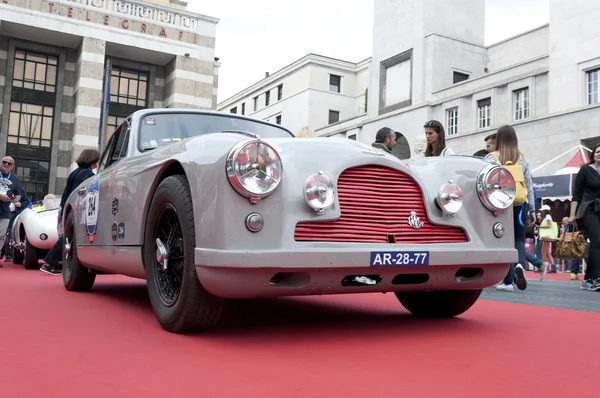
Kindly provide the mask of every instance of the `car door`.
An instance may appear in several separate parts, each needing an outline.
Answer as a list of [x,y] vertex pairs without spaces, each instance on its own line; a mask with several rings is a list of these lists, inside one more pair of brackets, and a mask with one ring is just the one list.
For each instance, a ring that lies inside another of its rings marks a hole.
[[110,245],[112,241],[111,234],[111,225],[112,199],[111,186],[115,171],[118,163],[121,158],[121,150],[128,134],[128,122],[126,121],[116,129],[107,146],[102,156],[98,170],[98,174],[91,179],[88,184],[84,184],[79,190],[85,189],[84,200],[80,200],[80,211],[83,221],[80,230],[83,236],[77,240],[83,245],[101,246]]

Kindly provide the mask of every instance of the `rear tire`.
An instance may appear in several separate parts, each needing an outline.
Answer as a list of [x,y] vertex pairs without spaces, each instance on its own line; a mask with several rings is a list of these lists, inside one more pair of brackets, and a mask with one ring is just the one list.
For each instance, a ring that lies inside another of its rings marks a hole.
[[[95,281],[96,273],[91,273],[89,269],[83,266],[79,261],[77,255],[77,250],[75,229],[73,217],[73,212],[70,212],[65,221],[63,239],[63,255],[62,268],[63,282],[67,291],[86,292],[91,290]],[[68,242],[70,245],[70,252],[67,254],[66,246]]]
[[403,306],[415,316],[427,318],[451,318],[460,315],[472,307],[478,299],[482,291],[481,289],[478,290],[460,290],[438,291],[397,292],[395,294],[397,298]]
[[36,270],[40,268],[39,260],[39,256],[38,249],[31,245],[25,236],[25,242],[24,263],[25,269],[30,270]]
[[[144,261],[149,297],[158,322],[167,331],[181,334],[205,331],[217,325],[225,307],[226,300],[212,295],[200,283],[195,267],[195,253],[196,240],[192,198],[187,180],[182,174],[165,178],[158,187],[151,201],[145,234]],[[168,264],[166,272],[157,258],[158,238],[167,251]]]

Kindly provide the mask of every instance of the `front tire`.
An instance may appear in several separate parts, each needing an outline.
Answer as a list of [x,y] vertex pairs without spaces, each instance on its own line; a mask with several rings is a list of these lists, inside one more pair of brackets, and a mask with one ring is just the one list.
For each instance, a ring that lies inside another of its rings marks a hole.
[[25,269],[30,270],[36,270],[40,268],[39,260],[39,256],[38,249],[30,244],[30,243],[25,236],[25,242],[24,263]]
[[472,307],[478,299],[483,290],[480,289],[476,290],[459,290],[437,291],[395,292],[396,297],[405,308],[415,316],[427,318],[451,318],[460,315]]
[[65,288],[69,291],[86,292],[91,290],[95,281],[96,273],[91,273],[89,269],[83,266],[78,259],[77,253],[76,238],[73,216],[73,212],[70,212],[65,220],[63,238],[63,262],[62,260],[63,281]]
[[24,260],[24,256],[22,252],[19,251],[13,247],[13,264],[18,265],[23,264]]
[[[167,331],[180,334],[204,331],[212,328],[217,324],[223,312],[226,301],[209,293],[201,284],[196,273],[194,252],[196,244],[195,225],[191,193],[186,178],[181,175],[167,177],[161,182],[153,196],[149,211],[145,233],[144,262],[149,296],[155,314],[160,325]],[[158,259],[158,249],[164,249],[163,254],[168,259],[166,271]]]

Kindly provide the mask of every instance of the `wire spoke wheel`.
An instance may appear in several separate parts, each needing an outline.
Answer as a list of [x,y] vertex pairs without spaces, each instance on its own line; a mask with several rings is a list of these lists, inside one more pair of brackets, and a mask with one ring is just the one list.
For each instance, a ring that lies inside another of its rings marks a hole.
[[172,204],[166,203],[160,208],[155,235],[157,257],[154,263],[153,271],[157,282],[158,291],[160,299],[165,306],[171,307],[176,303],[180,295],[183,283],[184,265],[184,256],[183,233],[179,218],[178,212]]

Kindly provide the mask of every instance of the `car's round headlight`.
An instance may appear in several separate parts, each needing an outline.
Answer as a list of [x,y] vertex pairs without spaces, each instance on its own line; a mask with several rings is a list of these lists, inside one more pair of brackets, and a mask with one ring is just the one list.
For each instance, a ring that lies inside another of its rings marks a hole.
[[226,163],[226,170],[229,181],[234,189],[240,194],[245,197],[256,200],[266,197],[274,191],[280,183],[282,175],[282,163],[280,157],[273,147],[266,143],[258,140],[240,142],[232,148],[228,155]]
[[312,208],[320,212],[324,211],[332,206],[335,200],[335,187],[332,180],[321,172],[317,174],[313,175],[307,179],[304,189],[304,195],[306,203]]
[[516,188],[514,179],[511,174],[506,168],[500,166],[490,165],[484,168],[477,177],[477,191],[481,201],[485,207],[491,211],[495,211],[504,210],[513,205],[516,192]]
[[446,213],[452,215],[458,212],[461,208],[463,203],[462,192],[459,186],[450,181],[441,187],[438,193],[438,202],[442,210]]

